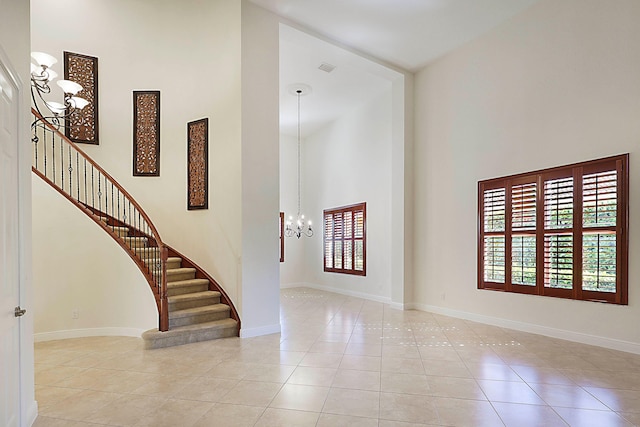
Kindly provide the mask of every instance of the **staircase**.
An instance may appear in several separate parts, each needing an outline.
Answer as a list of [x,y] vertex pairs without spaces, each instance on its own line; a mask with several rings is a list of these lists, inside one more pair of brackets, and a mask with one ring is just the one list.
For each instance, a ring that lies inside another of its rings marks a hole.
[[172,346],[239,335],[240,321],[237,311],[221,286],[198,265],[162,241],[155,227],[147,215],[125,189],[54,126],[32,109],[34,120],[32,125],[34,148],[32,171],[92,219],[120,245],[136,264],[149,284],[155,297],[159,315],[159,328],[143,332],[145,348],[150,349]]

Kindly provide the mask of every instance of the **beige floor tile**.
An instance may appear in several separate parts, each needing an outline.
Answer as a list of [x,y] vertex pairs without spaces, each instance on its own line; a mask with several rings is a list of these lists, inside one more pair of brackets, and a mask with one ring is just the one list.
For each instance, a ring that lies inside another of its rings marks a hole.
[[599,410],[608,410],[610,409],[583,389],[577,386],[558,385],[546,384],[530,384],[530,387],[549,405],[555,407],[562,407],[586,409]]
[[330,387],[338,370],[334,368],[321,368],[298,366],[286,382],[290,384],[310,385]]
[[384,345],[382,349],[382,354],[383,358],[385,357],[400,358],[420,358],[420,353],[417,346],[404,346]]
[[574,382],[560,371],[554,368],[537,367],[527,366],[514,366],[509,366],[527,383],[557,384],[562,385],[575,385]]
[[315,427],[320,413],[314,412],[309,412],[283,409],[267,408],[263,414],[255,425],[257,427]]
[[250,369],[243,379],[244,380],[256,381],[271,382],[285,383],[297,367],[291,365],[267,364],[260,364]]
[[79,374],[87,370],[87,368],[66,366],[48,365],[36,364],[34,372],[35,374],[35,385],[48,385],[52,386],[57,384],[62,381]]
[[386,357],[382,356],[381,370],[384,372],[390,372],[410,374],[425,374],[424,366],[420,358],[406,358]]
[[533,427],[567,427],[567,424],[550,406],[545,406],[520,404],[497,402],[491,402],[494,408],[506,426],[507,427],[522,427],[526,426]]
[[365,356],[353,355],[345,354],[341,360],[339,367],[344,370],[351,370],[374,371],[380,371],[381,367],[381,357]]
[[490,402],[447,398],[436,398],[433,402],[436,408],[439,418],[441,424],[448,426],[462,426],[489,427],[502,426],[502,421],[492,406]]
[[380,393],[380,420],[402,421],[407,422],[416,423],[439,424],[439,419],[433,397],[417,395],[412,395],[389,393]]
[[232,389],[220,399],[220,403],[228,403],[233,404],[254,406],[267,407],[269,404],[279,391],[282,386],[280,383],[274,383],[250,381],[246,381],[242,380]]
[[75,421],[64,419],[60,419],[43,416],[38,416],[38,417],[32,427],[88,427],[99,426],[102,424],[96,424],[83,421]]
[[423,359],[424,372],[428,375],[447,376],[465,378],[473,378],[471,373],[462,361],[457,361],[435,360]]
[[71,420],[81,421],[85,420],[89,417],[96,411],[118,399],[121,395],[112,393],[106,393],[94,391],[84,391],[82,393],[71,396],[61,401],[57,405],[44,408],[40,412],[43,416],[55,418],[61,418]]
[[195,422],[194,427],[253,427],[264,411],[264,408],[244,405],[225,404],[217,403],[211,409]]
[[45,408],[57,405],[61,402],[68,398],[70,398],[83,392],[83,390],[66,388],[51,386],[47,386],[35,385],[35,397],[38,403],[38,407],[41,413]]
[[289,384],[285,384],[272,401],[269,406],[275,408],[288,409],[304,411],[320,412],[321,411],[329,392],[329,388],[325,387],[305,385]]
[[437,424],[430,424],[414,423],[398,421],[384,420],[379,420],[378,427],[418,427],[433,426]]
[[316,426],[319,427],[378,427],[378,420],[373,418],[356,417],[350,416],[322,413],[319,418]]
[[379,413],[380,392],[358,390],[331,388],[327,397],[322,412],[325,413],[363,417],[377,418]]
[[259,365],[256,363],[240,362],[228,361],[224,361],[209,369],[204,375],[213,377],[235,379],[241,380],[250,372]]
[[178,389],[175,395],[181,399],[188,400],[192,400],[212,402],[217,402],[236,386],[239,382],[239,380],[210,377],[198,377],[191,382]]
[[382,344],[378,341],[379,342],[370,343],[354,342],[353,337],[345,349],[345,354],[365,356],[380,357],[382,349]]
[[312,346],[309,350],[310,353],[332,353],[343,354],[347,346],[347,343],[341,342],[334,342],[318,341],[312,345]]
[[636,426],[640,426],[640,412],[633,412],[629,413],[625,412],[622,412],[618,414],[633,425]]
[[167,400],[163,398],[144,396],[126,395],[122,395],[112,402],[95,411],[84,420],[86,421],[103,424],[122,426],[131,426],[137,424],[144,418],[150,415],[165,404]]
[[339,388],[374,391],[380,391],[381,379],[381,372],[373,371],[343,370],[342,369],[337,371],[331,386],[335,388]]
[[570,426],[583,427],[632,427],[633,425],[628,421],[614,412],[571,408],[553,408]]
[[585,390],[607,406],[612,410],[619,412],[636,412],[640,413],[640,391],[630,390],[622,390],[586,387]]
[[520,403],[524,404],[545,405],[545,403],[526,383],[506,381],[484,380],[476,380],[486,395],[488,400],[494,402]]
[[210,402],[206,402],[172,399],[167,399],[162,406],[153,408],[154,410],[149,412],[134,425],[137,427],[176,427],[174,426],[188,427],[192,426],[212,408],[214,404]]
[[472,363],[466,362],[467,367],[473,376],[478,379],[509,381],[523,381],[510,367],[506,365],[482,363]]
[[131,390],[132,394],[170,398],[176,396],[178,392],[186,386],[194,381],[197,377],[188,377],[168,375],[154,375],[138,387]]
[[427,379],[431,395],[441,397],[448,397],[464,399],[487,400],[483,391],[474,379],[447,377],[428,376]]
[[302,366],[314,367],[329,368],[338,368],[342,359],[342,354],[311,353],[307,353],[307,354],[302,360],[299,365]]
[[423,360],[433,360],[456,361],[461,361],[460,357],[456,351],[448,345],[448,342],[444,342],[438,341],[437,343],[429,345],[429,344],[418,346],[418,349]]
[[381,375],[381,383],[380,388],[382,392],[391,393],[417,394],[424,395],[431,395],[431,390],[426,375],[418,375],[383,372]]

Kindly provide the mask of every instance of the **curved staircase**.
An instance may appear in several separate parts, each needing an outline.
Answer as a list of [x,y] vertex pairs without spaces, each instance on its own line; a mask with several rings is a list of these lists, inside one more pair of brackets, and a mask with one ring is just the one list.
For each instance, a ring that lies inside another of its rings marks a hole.
[[135,263],[149,284],[155,297],[159,315],[159,327],[142,334],[147,349],[159,348],[239,335],[240,321],[237,311],[221,286],[208,274],[192,261],[162,241],[155,227],[145,212],[120,184],[36,111],[32,109],[34,120],[32,127],[34,144],[33,173],[45,181],[98,224],[122,247]]

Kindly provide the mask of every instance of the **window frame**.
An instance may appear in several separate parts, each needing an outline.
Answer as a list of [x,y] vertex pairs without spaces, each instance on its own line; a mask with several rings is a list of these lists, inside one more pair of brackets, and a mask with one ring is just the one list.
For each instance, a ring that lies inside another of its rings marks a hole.
[[[324,272],[339,273],[360,276],[366,276],[367,256],[367,223],[366,202],[354,204],[335,208],[325,209],[323,213],[323,266]],[[347,238],[335,239],[335,228],[332,229],[332,238],[327,238],[327,216],[339,214],[343,215],[348,212],[352,213],[354,219],[357,212],[362,212],[363,220],[362,238],[355,238],[356,229],[355,224],[352,227],[352,237],[348,239]],[[333,259],[331,268],[327,266],[327,245],[329,241],[333,245],[331,253],[335,258],[335,242],[339,241],[343,242],[349,239],[352,243],[351,250],[352,257],[351,268],[344,268],[345,264],[345,258],[344,243],[342,246],[342,268],[337,268],[333,267]],[[357,240],[362,240],[363,262],[362,270],[356,270],[356,255],[355,244]]]
[[[628,153],[615,156],[519,174],[478,181],[477,193],[477,288],[482,289],[564,298],[587,301],[593,301],[624,305],[628,305],[629,185]],[[512,273],[513,261],[513,251],[512,247],[513,235],[523,235],[521,230],[514,232],[512,221],[512,190],[515,185],[536,182],[535,203],[535,229],[528,235],[535,235],[535,284],[524,285],[513,283]],[[615,278],[616,292],[599,291],[583,289],[583,237],[590,234],[607,235],[615,235]],[[585,176],[615,170],[616,182],[616,192],[614,198],[616,202],[615,225],[599,226],[584,224],[584,209],[583,180]],[[571,235],[571,262],[572,266],[571,289],[545,285],[545,273],[549,275],[549,268],[545,269],[545,236]],[[572,221],[570,227],[546,227],[545,218],[545,183],[550,181],[572,177],[571,197]],[[504,236],[504,282],[485,280],[484,272],[485,268],[485,236]],[[484,231],[485,211],[485,191],[504,188],[504,231]]]

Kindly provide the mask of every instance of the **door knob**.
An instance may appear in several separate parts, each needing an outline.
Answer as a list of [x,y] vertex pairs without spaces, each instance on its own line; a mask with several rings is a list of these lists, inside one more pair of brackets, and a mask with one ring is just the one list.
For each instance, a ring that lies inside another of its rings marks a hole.
[[20,306],[16,306],[15,309],[14,313],[15,317],[19,317],[23,316],[26,312],[26,309],[22,309]]

